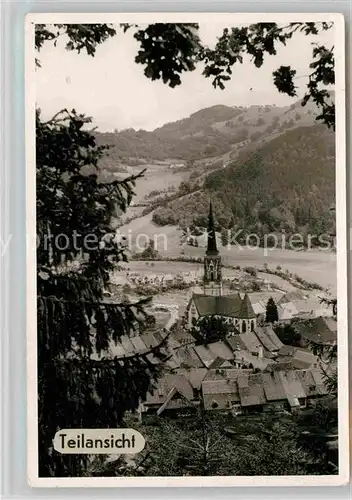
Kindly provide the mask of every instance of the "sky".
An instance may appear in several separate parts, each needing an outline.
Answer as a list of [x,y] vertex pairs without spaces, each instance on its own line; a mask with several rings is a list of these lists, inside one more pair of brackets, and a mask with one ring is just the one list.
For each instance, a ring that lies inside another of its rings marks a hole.
[[[265,56],[264,64],[258,70],[247,55],[242,65],[235,65],[231,81],[227,83],[225,90],[214,89],[210,79],[203,76],[201,68],[181,76],[182,84],[173,89],[159,81],[151,81],[143,75],[143,66],[134,62],[138,49],[138,43],[134,40],[132,30],[124,34],[119,30],[117,35],[98,46],[94,59],[83,52],[79,54],[65,50],[64,39],[60,39],[56,47],[48,41],[38,55],[42,66],[36,72],[36,103],[42,110],[43,118],[48,119],[62,108],[72,108],[93,118],[93,125],[102,131],[122,130],[128,128],[152,130],[166,123],[182,119],[203,108],[219,104],[232,106],[269,105],[285,106],[292,104],[298,98],[291,98],[278,92],[272,82],[272,72],[282,65],[290,65],[297,70],[296,84],[299,88],[299,96],[303,95],[312,56],[312,43],[324,44],[330,48],[334,45],[334,28],[318,36],[306,36],[302,34],[295,34],[286,47],[280,46],[275,56]],[[203,43],[213,46],[225,26],[219,23],[200,24],[199,34]]]

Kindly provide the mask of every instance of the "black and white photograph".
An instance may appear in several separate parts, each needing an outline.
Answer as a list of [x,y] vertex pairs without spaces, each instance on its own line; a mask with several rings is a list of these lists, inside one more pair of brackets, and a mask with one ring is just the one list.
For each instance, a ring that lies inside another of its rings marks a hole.
[[336,485],[348,482],[348,389],[344,52],[344,20],[340,14],[30,14],[26,22],[27,199],[28,263],[28,476],[34,486],[202,485],[206,486],[281,485]]

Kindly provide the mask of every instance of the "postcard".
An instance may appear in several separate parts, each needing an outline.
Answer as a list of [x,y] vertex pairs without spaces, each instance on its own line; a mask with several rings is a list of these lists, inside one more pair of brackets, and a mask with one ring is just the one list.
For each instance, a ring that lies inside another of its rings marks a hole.
[[344,18],[339,14],[161,14],[42,14],[28,14],[26,24],[27,275],[28,401],[28,479],[31,486],[55,487],[317,485],[347,484],[349,476],[348,370]]

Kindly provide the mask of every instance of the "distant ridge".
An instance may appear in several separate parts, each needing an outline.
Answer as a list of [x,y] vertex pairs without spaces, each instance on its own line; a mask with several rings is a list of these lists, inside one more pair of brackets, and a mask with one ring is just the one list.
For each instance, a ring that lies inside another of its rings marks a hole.
[[149,131],[129,129],[113,133],[102,133],[96,132],[97,144],[108,144],[110,148],[110,158],[104,160],[104,168],[113,169],[117,162],[128,162],[130,158],[151,161],[171,158],[187,161],[214,157],[228,153],[245,141],[249,142],[255,145],[259,139],[264,140],[293,128],[315,124],[316,108],[310,101],[305,107],[301,107],[301,101],[297,101],[290,106],[286,107],[267,106],[233,107],[222,105],[217,105],[202,109],[181,120],[166,124],[153,131]]

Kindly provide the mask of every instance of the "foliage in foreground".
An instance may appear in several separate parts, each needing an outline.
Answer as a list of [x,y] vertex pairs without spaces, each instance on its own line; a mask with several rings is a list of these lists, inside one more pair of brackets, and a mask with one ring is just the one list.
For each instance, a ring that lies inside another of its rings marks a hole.
[[[310,428],[326,430],[336,423],[336,412],[327,409],[327,403],[322,402],[314,409],[298,418],[289,415],[265,414],[233,418],[229,416],[213,413],[203,415],[199,412],[189,418],[175,419],[157,416],[153,425],[132,424],[146,437],[146,448],[130,462],[121,457],[113,463],[105,461],[105,465],[95,463],[94,475],[129,476],[242,476],[301,475],[336,474],[336,468],[329,463],[329,458],[322,441],[302,440],[302,432]],[[313,447],[319,443],[319,452]]]
[[[195,70],[200,62],[203,66],[203,76],[210,79],[214,88],[224,89],[227,82],[231,80],[234,68],[243,63],[246,57],[258,68],[262,66],[266,57],[276,55],[279,47],[294,39],[297,33],[313,36],[334,28],[334,24],[323,22],[309,23],[295,22],[282,25],[275,23],[257,23],[246,26],[225,28],[220,35],[214,48],[207,47],[200,39],[198,23],[161,23],[151,24],[144,28],[127,24],[116,26],[109,24],[71,25],[55,24],[50,26],[44,25],[37,25],[35,40],[36,47],[39,51],[45,41],[51,41],[56,45],[58,38],[64,34],[68,37],[66,48],[72,51],[86,51],[91,57],[95,55],[97,45],[116,35],[118,29],[133,30],[133,35],[139,46],[139,51],[135,58],[135,62],[144,66],[144,75],[151,80],[161,80],[172,88],[181,84],[181,74]],[[312,58],[307,86],[302,105],[312,100],[322,112],[316,118],[330,128],[335,128],[335,106],[326,87],[335,83],[335,64],[333,48],[315,44],[312,47]],[[296,70],[289,65],[279,67],[272,73],[273,83],[278,91],[292,97],[297,96],[297,88],[295,84]]]

